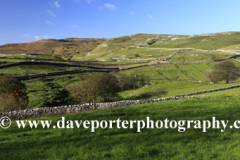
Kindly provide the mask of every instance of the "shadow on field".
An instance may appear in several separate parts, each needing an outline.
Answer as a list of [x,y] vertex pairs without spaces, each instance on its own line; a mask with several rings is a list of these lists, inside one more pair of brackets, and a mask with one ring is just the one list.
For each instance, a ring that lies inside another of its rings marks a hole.
[[156,93],[152,92],[146,92],[141,94],[140,94],[136,96],[133,96],[127,98],[133,100],[146,99],[151,97]]

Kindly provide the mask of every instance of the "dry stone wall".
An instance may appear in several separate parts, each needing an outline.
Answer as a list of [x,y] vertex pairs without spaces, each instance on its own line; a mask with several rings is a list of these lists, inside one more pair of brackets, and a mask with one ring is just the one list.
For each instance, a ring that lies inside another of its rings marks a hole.
[[97,67],[85,65],[78,64],[80,65],[75,65],[63,63],[46,62],[33,62],[27,61],[25,62],[19,62],[5,65],[1,65],[0,68],[1,69],[2,69],[15,66],[22,65],[50,65],[61,66],[76,67],[84,67],[96,69],[119,69],[117,68],[109,68]]
[[62,114],[77,113],[86,111],[97,110],[115,108],[124,106],[133,105],[146,104],[159,102],[164,101],[193,98],[204,97],[204,95],[200,96],[192,96],[194,95],[213,92],[218,91],[236,88],[240,88],[240,85],[234,85],[229,87],[213,89],[195,92],[190,93],[182,95],[179,95],[171,97],[154,99],[144,100],[129,100],[113,102],[97,103],[93,105],[89,103],[87,103],[79,105],[59,106],[53,107],[47,107],[43,108],[29,109],[17,111],[13,111],[4,113],[1,113],[0,116],[1,117],[7,116],[12,119],[22,119],[39,117],[43,116],[56,115]]
[[[163,98],[144,100],[130,100],[113,102],[97,103],[96,102],[93,106],[91,103],[87,103],[79,105],[60,106],[31,109],[22,110],[3,113],[0,114],[0,118],[6,116],[10,118],[11,119],[21,119],[34,118],[44,116],[57,115],[64,114],[77,113],[86,111],[97,110],[114,108],[132,105],[146,104],[159,102],[164,101],[176,100],[181,99],[193,98],[194,96],[181,96],[175,97],[177,96],[173,97]],[[203,96],[195,96],[195,99],[197,97],[205,97]]]
[[[78,73],[93,72],[107,72],[107,73],[115,71],[117,72],[118,71],[128,70],[136,68],[149,66],[165,64],[169,64],[174,63],[172,64],[179,63],[184,63],[182,62],[166,62],[162,63],[150,64],[135,66],[136,67],[121,68],[104,68],[94,67],[84,66],[82,67],[94,68],[97,70],[75,70],[71,71],[57,72],[48,73],[33,75],[24,76],[14,77],[15,78],[19,80],[26,80],[38,78],[43,77],[59,75],[74,74]],[[186,63],[195,63],[212,62],[225,60],[227,59],[223,59],[219,60],[209,61],[205,61],[187,62],[183,62]],[[53,64],[55,63],[44,62],[38,62],[40,63]],[[21,63],[27,63],[25,62],[18,62]],[[3,67],[5,67],[3,66],[0,66],[0,68]],[[6,66],[8,66],[9,65],[5,65],[6,68]],[[70,65],[68,66],[72,66],[74,65]],[[13,64],[8,64],[11,65]]]
[[[12,58],[4,57],[0,57],[0,59],[15,59],[24,60],[39,61],[53,61],[68,62],[72,62],[77,63],[81,65],[94,66],[113,66],[126,65],[139,64],[146,63],[144,62],[131,63],[117,64],[108,64],[98,63],[103,61],[78,61],[68,60],[52,59],[46,59],[30,58]],[[108,62],[114,62],[112,61],[105,61]]]

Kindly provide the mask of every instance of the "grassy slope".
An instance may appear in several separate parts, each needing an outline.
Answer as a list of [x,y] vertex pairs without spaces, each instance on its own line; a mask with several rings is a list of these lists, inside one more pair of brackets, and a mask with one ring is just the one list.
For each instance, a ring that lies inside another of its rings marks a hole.
[[0,73],[3,74],[9,74],[11,76],[19,76],[32,75],[45,73],[58,72],[68,71],[75,70],[88,69],[85,67],[72,67],[64,66],[46,65],[39,65],[37,64],[33,65],[29,64],[31,65],[20,65],[7,68],[1,69],[0,68]]
[[89,52],[95,48],[101,43],[107,40],[105,39],[93,39],[95,38],[90,39],[68,38],[69,39],[57,40],[50,40],[52,39],[46,40],[42,40],[34,42],[15,44],[8,44],[0,46],[0,53],[10,54],[29,53],[46,54],[50,54],[59,55],[59,56],[71,58],[73,55],[78,54],[82,56],[86,56],[84,55]]
[[183,51],[179,53],[178,53],[172,58],[167,61],[172,62],[185,62],[202,61],[208,61],[215,60],[219,59],[228,58],[234,55],[233,53],[219,52],[209,52],[197,51],[193,51],[189,50],[191,51]]
[[[199,35],[191,36],[169,35],[145,35],[141,34],[137,35],[127,36],[111,39],[105,42],[94,50],[90,52],[91,54],[85,57],[74,57],[74,59],[88,60],[103,59],[103,60],[115,58],[121,58],[132,57],[131,62],[135,62],[139,59],[145,59],[147,58],[152,59],[156,58],[161,60],[166,58],[166,56],[170,55],[176,52],[178,50],[156,49],[159,48],[167,48],[171,49],[184,48],[193,48],[206,50],[227,49],[228,46],[230,50],[232,47],[230,46],[238,45],[240,41],[240,37],[238,32],[231,32],[227,33],[223,33],[211,34],[208,36]],[[183,49],[183,52],[188,55],[189,53],[201,55],[197,58],[191,57],[193,58],[188,58],[189,61],[198,59],[199,60],[210,60],[214,57],[215,59],[228,57],[234,54],[221,52],[209,53],[201,51],[187,51]],[[155,43],[149,44],[151,38],[154,38]],[[135,58],[133,54],[138,54],[140,57]],[[150,47],[149,50],[145,48],[137,48],[140,47]],[[172,61],[177,59],[175,57]],[[151,48],[157,48],[154,50]],[[153,55],[150,58],[149,55]],[[162,57],[158,56],[162,54]],[[186,58],[185,56],[182,61]]]
[[[90,52],[91,54],[88,56],[81,58],[81,60],[92,60],[98,58],[110,58],[115,56],[119,57],[120,53],[124,55],[125,50],[126,52],[130,52],[126,50],[133,48],[141,46],[146,46],[150,45],[147,43],[152,43],[151,39],[155,39],[155,40],[167,38],[185,37],[187,36],[179,35],[170,35],[152,34],[135,34],[137,35],[126,36],[110,39],[108,41],[104,42],[99,46],[97,48]],[[141,52],[140,50],[137,52]]]
[[[164,83],[155,85],[151,85],[146,87],[137,89],[138,90],[133,90],[125,91],[119,94],[123,97],[123,98],[128,100],[137,99],[149,99],[160,98],[156,95],[152,95],[151,93],[155,93],[158,89],[164,88],[169,92],[165,95],[162,96],[165,97],[169,97],[173,96],[186,94],[194,92],[212,89],[219,88],[228,87],[230,86],[239,84],[240,83],[222,84],[211,84],[207,83],[191,82],[171,82],[167,83]],[[226,93],[224,92],[230,93],[227,95],[238,95],[237,88],[236,90],[232,90],[215,92],[203,95],[222,95]]]
[[192,48],[209,50],[213,50],[227,47],[231,45],[239,44],[240,40],[239,32],[233,32],[232,35],[222,34],[221,33],[217,34],[213,34],[209,36],[199,36],[197,35],[192,37],[188,37],[183,39],[172,40],[166,39],[168,40],[161,40],[151,45],[151,47],[155,47],[172,48]]
[[[143,73],[151,78],[152,85],[141,88],[134,90],[124,91],[119,94],[125,99],[139,99],[154,98],[158,97],[150,95],[150,93],[154,93],[158,88],[165,88],[168,93],[164,96],[171,96],[185,94],[192,92],[223,87],[233,85],[239,83],[229,84],[210,84],[209,81],[205,75],[205,72],[212,70],[213,65],[218,62],[212,62],[210,63],[205,63],[183,64],[185,63],[179,64],[162,64],[154,66],[144,67],[126,71],[123,73],[132,74],[139,74]],[[236,65],[236,66],[240,67],[240,63],[233,61]],[[201,83],[205,81],[208,83]],[[178,79],[176,80],[176,76]]]
[[[214,115],[217,120],[229,120],[229,124],[224,133],[221,132],[220,129],[209,129],[204,133],[199,129],[188,129],[183,133],[179,133],[177,129],[142,129],[140,134],[136,132],[136,126],[132,129],[117,129],[115,124],[112,129],[97,129],[95,133],[91,133],[89,129],[78,128],[70,129],[32,129],[28,128],[24,129],[18,129],[15,121],[10,128],[5,130],[1,130],[0,135],[0,159],[142,159],[233,159],[240,159],[239,153],[240,133],[238,129],[229,129],[229,127],[234,121],[239,119],[239,114],[240,109],[239,105],[240,102],[238,97],[222,97],[182,100],[134,106],[128,106],[120,108],[96,111],[87,113],[81,113],[70,115],[65,115],[66,120],[116,120],[119,118],[122,120],[146,120],[146,117],[150,117],[151,120],[164,120],[167,118],[170,120],[211,120]],[[61,116],[55,116],[57,117],[40,118],[43,119],[53,120],[52,124],[56,124],[57,120],[61,120]]]
[[[157,49],[139,48],[130,48],[126,50],[118,50],[111,53],[107,54],[93,55],[82,58],[82,60],[86,59],[87,60],[88,58],[93,59],[97,59],[95,58],[102,59],[106,59],[123,58],[133,58],[133,60],[139,58],[137,59],[158,58],[162,58],[171,55],[176,52],[178,51],[174,50],[172,51],[161,49]],[[137,54],[138,54],[138,57],[134,56]]]
[[[210,63],[182,64],[163,64],[152,66],[138,68],[130,70],[124,71],[124,73],[129,74],[144,74],[150,77],[152,85],[141,88],[134,90],[124,91],[119,94],[125,99],[142,99],[155,98],[158,96],[151,95],[148,93],[153,93],[159,88],[165,88],[168,92],[167,96],[172,96],[181,94],[185,94],[191,92],[216,88],[227,85],[223,84],[217,84],[201,83],[197,81],[209,81],[203,73],[208,70],[212,70],[212,66],[216,63],[212,62]],[[57,67],[45,65],[46,66],[36,65],[23,65],[21,66],[12,67],[4,69],[0,69],[1,73],[14,73],[16,74],[11,76],[21,76],[26,74],[35,74],[60,71],[78,69],[87,69],[80,67]],[[44,83],[39,79],[34,80],[24,81],[27,86],[28,90],[27,90],[30,102],[28,107],[32,108],[43,107],[44,94],[48,94],[51,95],[51,88],[44,86]],[[60,77],[50,81],[49,82],[59,85],[63,88],[77,81],[81,80],[81,77],[86,74],[76,74],[74,75],[70,75],[56,76],[54,77]],[[240,63],[233,61],[237,66],[240,66]],[[177,80],[174,78],[178,76]],[[187,82],[191,80],[193,82]]]

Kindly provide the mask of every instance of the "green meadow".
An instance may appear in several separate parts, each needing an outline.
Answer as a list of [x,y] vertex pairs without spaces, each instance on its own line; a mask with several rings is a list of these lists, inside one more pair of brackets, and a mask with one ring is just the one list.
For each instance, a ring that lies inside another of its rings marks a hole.
[[18,129],[16,122],[12,122],[11,128],[5,130],[1,129],[0,136],[0,159],[240,159],[239,153],[240,133],[239,129],[230,129],[229,125],[232,125],[235,120],[239,120],[239,114],[240,110],[239,103],[239,96],[216,96],[218,97],[190,99],[139,105],[135,106],[128,106],[119,108],[82,113],[67,115],[63,115],[38,118],[38,120],[52,120],[53,125],[64,116],[66,120],[118,120],[142,120],[146,121],[146,116],[155,121],[160,120],[164,121],[167,117],[169,121],[174,120],[207,120],[212,121],[212,117],[216,117],[217,120],[229,120],[228,125],[224,132],[221,132],[222,126],[221,129],[208,129],[204,133],[202,128],[194,129],[193,124],[190,128],[186,128],[185,132],[178,132],[178,128],[172,129],[168,128],[154,129],[142,129],[138,134],[136,125],[131,129],[119,129],[114,124],[112,129],[104,129],[98,128],[94,134],[90,129],[84,129],[83,127],[71,129],[60,129],[56,128],[44,129],[40,127],[36,129],[30,129],[29,126],[24,129]]
[[[164,88],[168,92],[164,97],[186,94],[192,92],[223,87],[235,84],[238,84],[238,80],[231,82],[233,84],[224,84],[224,82],[220,82],[216,84],[211,84],[205,73],[212,70],[214,65],[219,62],[211,62],[207,63],[188,63],[166,64],[161,64],[150,66],[121,71],[123,73],[130,75],[143,74],[150,78],[150,85],[139,88],[132,90],[123,91],[119,93],[121,99],[131,100],[132,99],[142,99],[159,98],[155,93],[158,89]],[[69,75],[53,76],[23,81],[27,87],[27,91],[29,100],[28,108],[36,108],[49,106],[55,106],[60,104],[54,102],[57,97],[64,98],[59,95],[62,91],[66,90],[68,86],[74,84],[75,82],[82,81],[86,75],[93,74],[91,73],[86,73],[82,74],[75,74]],[[53,65],[20,65],[16,66],[0,69],[0,74],[6,74],[13,77],[16,76],[21,76],[38,74],[45,73],[58,72],[76,70],[85,70],[90,69],[85,67],[73,67]],[[240,66],[240,63],[233,61],[236,66]],[[65,103],[70,105],[70,102],[66,100]],[[130,65],[122,67],[132,67]]]

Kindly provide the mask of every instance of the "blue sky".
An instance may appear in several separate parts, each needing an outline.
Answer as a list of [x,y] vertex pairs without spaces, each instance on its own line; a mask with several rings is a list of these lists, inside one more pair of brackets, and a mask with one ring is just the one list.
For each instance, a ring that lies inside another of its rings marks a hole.
[[184,34],[188,35],[206,33],[212,33],[226,31],[240,31],[240,0],[201,0],[197,1],[193,0],[109,0],[0,0],[0,45],[8,43],[17,43],[33,41],[50,38],[59,39],[75,37],[80,38],[112,38],[139,33],[162,34]]

